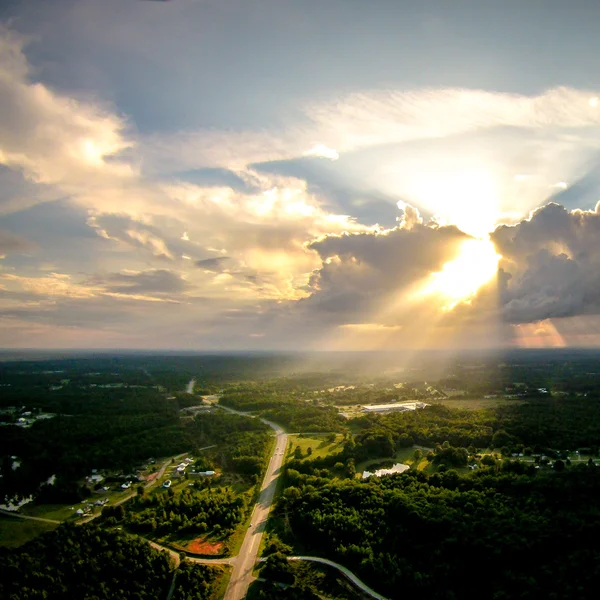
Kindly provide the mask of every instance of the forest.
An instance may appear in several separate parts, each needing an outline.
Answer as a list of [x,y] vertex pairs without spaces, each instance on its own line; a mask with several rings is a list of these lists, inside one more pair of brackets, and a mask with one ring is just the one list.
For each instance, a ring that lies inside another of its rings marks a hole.
[[[37,598],[47,584],[50,597],[57,597],[63,578],[74,577],[66,562],[45,555],[65,545],[89,556],[89,563],[72,562],[85,572],[73,597],[87,584],[98,587],[95,598],[111,597],[120,579],[107,565],[117,554],[127,556],[126,566],[141,579],[137,588],[125,586],[120,597],[145,598],[152,586],[165,595],[173,576],[167,561],[147,546],[148,555],[126,533],[173,540],[204,536],[224,540],[243,523],[252,505],[253,486],[262,478],[273,440],[269,429],[260,419],[243,417],[209,406],[183,413],[182,408],[199,405],[201,392],[219,395],[222,405],[269,419],[298,434],[286,458],[281,493],[270,525],[271,537],[260,572],[267,581],[253,587],[251,598],[312,599],[326,592],[345,599],[345,588],[325,573],[285,560],[288,553],[320,555],[342,563],[379,592],[394,599],[399,588],[408,596],[446,599],[591,598],[600,578],[598,549],[588,542],[599,536],[600,522],[596,500],[599,494],[600,406],[593,361],[588,354],[513,354],[496,363],[485,357],[461,358],[440,368],[439,363],[414,365],[403,376],[365,373],[334,368],[294,373],[291,357],[203,357],[129,357],[0,364],[4,393],[0,410],[1,494],[37,494],[37,503],[73,503],[94,493],[84,479],[94,468],[119,481],[118,474],[133,473],[150,459],[192,453],[198,470],[218,470],[212,480],[181,480],[174,489],[137,490],[137,495],[123,505],[105,507],[99,525],[80,526],[80,539],[65,525],[13,551],[2,550],[1,567],[21,581],[18,598]],[[184,562],[178,571],[174,598],[207,598],[220,573]],[[354,402],[387,402],[424,396],[428,407],[407,412],[339,414]],[[450,397],[441,402],[432,389],[465,389],[466,398],[478,393],[510,394],[514,398],[456,408]],[[400,454],[411,468],[402,474],[360,479],[364,465],[392,464]],[[142,578],[149,563],[163,579]],[[21,415],[31,415],[32,425],[18,426]],[[29,565],[26,574],[15,574],[17,564]],[[333,450],[319,449],[320,434]],[[193,377],[195,395],[183,392]],[[7,598],[14,588],[0,589]],[[50,418],[34,419],[45,411]],[[272,582],[288,583],[285,590]],[[312,432],[311,442],[301,439]]]
[[[454,470],[432,475],[412,472],[363,482],[301,475],[284,492],[277,511],[285,524],[285,538],[300,551],[330,558],[350,568],[378,591],[393,598],[400,588],[408,597],[447,598],[595,598],[600,573],[598,569],[600,554],[597,545],[589,543],[600,534],[599,509],[595,499],[600,491],[600,474],[596,467],[581,466],[565,472],[533,476],[483,471],[471,476],[461,476]],[[485,586],[474,584],[485,580]]]
[[130,530],[138,533],[162,536],[177,534],[185,536],[196,534],[214,534],[225,537],[231,534],[242,519],[247,508],[245,496],[235,494],[230,490],[205,488],[201,490],[199,483],[186,488],[178,495],[169,490],[165,493],[157,493],[150,495],[140,495],[126,505],[104,507],[102,514],[106,525],[123,524]]
[[[55,531],[44,535],[12,552],[0,548],[0,597],[15,600],[63,600],[67,598],[86,600],[140,600],[166,597],[173,578],[173,568],[166,553],[154,549],[147,542],[117,531],[110,531],[94,525],[79,526],[63,525]],[[176,573],[176,584],[173,598],[180,600],[209,600],[213,595],[217,581],[223,574],[221,568],[192,564],[184,560]]]
[[15,600],[31,600],[41,598],[61,600],[67,598],[110,600],[118,597],[127,600],[153,599],[160,595],[165,597],[171,581],[171,568],[167,556],[149,546],[146,542],[132,538],[118,532],[110,532],[94,526],[78,527],[71,525],[63,525],[53,532],[44,535],[14,551],[0,550],[0,597]]

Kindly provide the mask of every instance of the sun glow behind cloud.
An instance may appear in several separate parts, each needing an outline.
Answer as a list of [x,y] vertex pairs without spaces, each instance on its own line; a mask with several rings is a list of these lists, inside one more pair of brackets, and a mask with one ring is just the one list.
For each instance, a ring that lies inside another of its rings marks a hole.
[[494,245],[490,240],[480,239],[470,239],[463,243],[458,257],[445,264],[441,271],[432,274],[429,280],[419,292],[419,296],[438,297],[441,301],[443,310],[448,311],[453,309],[461,302],[470,302],[482,286],[489,282],[497,273],[498,263],[501,257],[496,252]]
[[416,205],[425,207],[435,214],[435,219],[442,224],[454,224],[467,234],[480,238],[487,235],[494,227],[500,216],[498,185],[491,173],[485,169],[467,170],[424,174],[423,178],[416,178],[411,187],[411,199]]

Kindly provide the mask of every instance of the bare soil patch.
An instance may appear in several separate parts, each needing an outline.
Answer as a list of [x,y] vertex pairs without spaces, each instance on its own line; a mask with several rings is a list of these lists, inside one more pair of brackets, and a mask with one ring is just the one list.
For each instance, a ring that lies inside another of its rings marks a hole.
[[202,538],[197,538],[188,543],[187,550],[191,552],[196,554],[211,555],[217,555],[222,553],[224,549],[225,545],[223,542],[218,542],[206,540]]

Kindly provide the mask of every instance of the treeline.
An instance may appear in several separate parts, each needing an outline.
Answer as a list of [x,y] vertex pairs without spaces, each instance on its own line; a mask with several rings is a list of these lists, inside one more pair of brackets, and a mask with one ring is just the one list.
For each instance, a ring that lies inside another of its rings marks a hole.
[[243,518],[246,508],[244,496],[237,496],[229,490],[214,489],[202,490],[192,487],[188,487],[178,494],[173,494],[172,490],[162,493],[156,493],[149,496],[138,496],[125,506],[105,507],[102,512],[103,519],[108,525],[122,523],[135,532],[156,534],[160,536],[174,534],[194,534],[211,533],[225,537],[230,535]]
[[560,449],[595,448],[595,454],[600,446],[600,400],[594,398],[558,399],[549,398],[542,400],[533,400],[514,406],[501,407],[495,411],[493,425],[495,429],[503,429],[511,436],[511,443],[520,443],[530,446],[547,446]]
[[336,408],[328,406],[313,406],[302,403],[293,405],[284,405],[261,411],[261,415],[265,418],[281,425],[289,431],[303,432],[342,431],[346,429],[345,424],[345,419],[340,416]]
[[522,452],[523,448],[570,450],[585,448],[597,453],[600,446],[600,401],[585,398],[557,400],[549,398],[543,400],[533,400],[493,409],[475,411],[454,409],[439,405],[430,406],[425,409],[401,413],[369,414],[350,421],[349,425],[357,434],[355,440],[356,446],[351,452],[358,460],[377,455],[392,456],[397,449],[417,445],[432,447],[447,441],[452,447],[497,448],[506,447],[510,450]]
[[281,425],[291,431],[313,432],[320,431],[341,431],[345,429],[345,421],[334,407],[318,404],[313,392],[286,378],[260,383],[246,383],[229,386],[221,397],[220,401],[223,405],[240,411],[255,412],[265,418]]
[[112,600],[116,598],[124,600],[139,600],[166,597],[171,581],[171,576],[168,555],[154,549],[147,543],[117,532],[106,531],[96,526],[83,526],[64,525],[15,550],[0,549],[0,597],[13,600],[32,600],[36,599],[61,600],[65,598],[93,600]]
[[209,413],[199,413],[194,419],[190,426],[197,444],[201,446],[217,445],[216,449],[207,451],[207,456],[213,456],[215,461],[224,469],[250,476],[255,482],[264,471],[271,439],[270,428],[259,420],[228,413],[222,410]]
[[294,485],[284,491],[277,511],[288,524],[287,535],[304,552],[326,556],[350,568],[379,592],[394,598],[400,588],[405,596],[447,599],[464,598],[595,598],[600,580],[600,551],[592,541],[600,534],[600,511],[595,500],[600,490],[600,474],[595,467],[575,467],[566,472],[532,476],[487,470],[469,477],[450,471],[429,476],[414,472],[361,482],[357,480],[332,480],[312,475],[295,475]]
[[177,571],[176,576],[176,583],[173,595],[171,600],[208,600],[213,598],[215,584],[218,577],[224,575],[221,568],[192,563],[184,559]]

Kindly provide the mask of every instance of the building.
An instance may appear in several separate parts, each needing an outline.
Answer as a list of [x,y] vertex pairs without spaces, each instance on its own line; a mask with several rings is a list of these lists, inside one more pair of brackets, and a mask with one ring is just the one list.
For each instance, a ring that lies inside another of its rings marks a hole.
[[392,403],[373,405],[366,405],[362,406],[362,412],[371,413],[400,412],[411,411],[424,408],[428,405],[422,402],[421,402],[396,402]]

